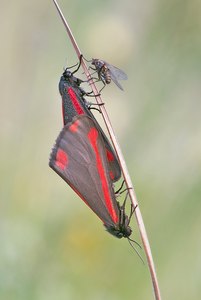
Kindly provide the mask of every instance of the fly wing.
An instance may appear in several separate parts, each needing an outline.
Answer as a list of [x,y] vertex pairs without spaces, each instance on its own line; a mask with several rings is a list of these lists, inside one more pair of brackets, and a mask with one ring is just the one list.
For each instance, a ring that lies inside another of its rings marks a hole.
[[85,115],[75,117],[71,123],[66,125],[61,132],[58,137],[55,145],[50,156],[50,160],[49,164],[52,169],[68,183],[71,187],[98,216],[105,224],[117,224],[119,221],[119,210],[110,178],[105,148],[102,137],[93,120],[89,117]]
[[113,76],[117,78],[115,79],[122,80],[127,80],[128,78],[126,73],[122,70],[108,63],[106,63],[106,65],[110,71]]
[[108,68],[109,69],[112,81],[122,90],[124,89],[122,87],[121,84],[117,81],[122,80],[127,80],[128,78],[125,72],[118,68],[105,62],[105,63]]

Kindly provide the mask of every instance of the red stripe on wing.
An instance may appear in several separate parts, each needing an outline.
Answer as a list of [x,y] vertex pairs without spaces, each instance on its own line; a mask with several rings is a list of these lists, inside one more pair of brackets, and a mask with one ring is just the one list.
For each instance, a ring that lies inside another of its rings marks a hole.
[[111,217],[115,224],[116,223],[118,222],[118,217],[112,204],[112,201],[110,197],[109,188],[108,186],[105,172],[101,157],[100,157],[97,145],[98,132],[97,131],[95,128],[91,128],[88,134],[88,137],[93,148],[96,156],[96,159],[97,169],[101,179],[101,183],[103,191],[105,202]]
[[71,99],[73,105],[78,115],[84,114],[85,113],[83,109],[82,108],[82,107],[77,99],[77,97],[73,89],[72,88],[68,88],[67,91],[67,92],[69,95]]

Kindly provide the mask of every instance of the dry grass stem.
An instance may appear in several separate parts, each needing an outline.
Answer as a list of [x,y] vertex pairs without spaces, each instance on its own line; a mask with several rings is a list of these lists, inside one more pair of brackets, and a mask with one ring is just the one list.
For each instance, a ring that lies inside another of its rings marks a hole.
[[[118,157],[122,170],[123,176],[125,180],[126,186],[127,186],[129,195],[134,207],[136,207],[135,211],[135,215],[140,233],[148,264],[152,281],[155,298],[157,300],[161,300],[160,291],[158,282],[154,263],[149,242],[146,231],[142,216],[140,209],[134,189],[132,183],[124,158],[117,140],[106,110],[101,98],[101,96],[95,96],[96,100],[100,107],[101,112],[108,131],[112,142]],[[81,52],[77,44],[68,24],[60,9],[56,0],[53,0],[59,14],[65,27],[69,37],[79,59],[80,58]],[[91,78],[88,68],[84,60],[83,59],[81,63],[86,76],[90,83],[94,95],[98,95],[99,93],[96,86]]]

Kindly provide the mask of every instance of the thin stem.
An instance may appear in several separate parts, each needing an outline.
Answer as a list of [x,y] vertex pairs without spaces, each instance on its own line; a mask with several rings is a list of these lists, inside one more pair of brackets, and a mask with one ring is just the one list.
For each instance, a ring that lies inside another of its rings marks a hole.
[[[136,207],[135,214],[140,233],[148,264],[152,281],[154,291],[155,299],[157,300],[161,300],[160,291],[158,282],[155,268],[150,246],[145,227],[142,216],[132,182],[129,174],[127,168],[124,158],[117,140],[106,110],[98,91],[91,77],[86,64],[83,58],[81,63],[84,71],[94,94],[97,102],[100,105],[99,108],[101,112],[112,142],[120,163],[122,171],[126,186],[127,186],[129,195],[134,207]],[[60,16],[75,50],[78,57],[80,59],[81,52],[78,46],[67,22],[56,0],[53,0],[54,3]]]

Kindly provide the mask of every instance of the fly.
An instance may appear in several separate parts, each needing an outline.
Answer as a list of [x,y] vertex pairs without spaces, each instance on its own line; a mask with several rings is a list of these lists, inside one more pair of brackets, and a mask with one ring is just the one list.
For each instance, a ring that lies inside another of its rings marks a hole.
[[118,68],[110,64],[103,60],[97,59],[92,59],[92,60],[91,64],[94,65],[95,68],[92,70],[96,70],[98,74],[98,78],[103,82],[104,86],[107,84],[110,84],[112,80],[122,91],[123,89],[123,88],[119,82],[119,80],[127,80],[128,78],[125,72]]

